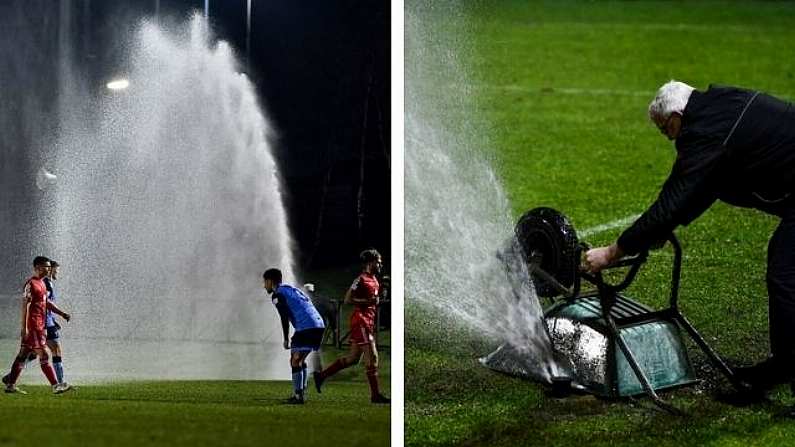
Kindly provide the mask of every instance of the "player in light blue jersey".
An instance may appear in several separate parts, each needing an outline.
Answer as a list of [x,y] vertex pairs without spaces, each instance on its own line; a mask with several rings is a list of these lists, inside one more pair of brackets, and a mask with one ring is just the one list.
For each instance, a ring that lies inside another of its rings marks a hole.
[[[281,318],[284,348],[291,350],[290,362],[294,394],[287,402],[291,404],[303,404],[305,400],[305,392],[308,376],[306,358],[312,351],[318,351],[322,342],[325,326],[322,318],[310,299],[300,290],[290,285],[282,283],[282,274],[280,270],[272,268],[265,271],[263,275],[263,286],[269,294],[272,294],[272,300]],[[294,328],[293,338],[289,339],[289,327],[290,323]]]
[[[54,313],[48,308],[46,315],[45,325],[46,333],[46,343],[52,354],[53,365],[58,383],[65,388],[72,388],[64,380],[64,374],[62,358],[62,353],[59,332],[61,328],[54,317]],[[51,265],[50,274],[43,278],[48,294],[47,300],[55,304],[57,300],[57,295],[54,288],[53,282],[57,280],[59,264],[55,261],[51,259]]]

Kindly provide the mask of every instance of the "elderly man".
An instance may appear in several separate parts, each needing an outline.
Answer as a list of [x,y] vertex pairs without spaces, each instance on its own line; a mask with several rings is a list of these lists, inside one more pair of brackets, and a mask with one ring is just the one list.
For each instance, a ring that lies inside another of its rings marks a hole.
[[795,380],[795,197],[791,197],[795,190],[795,111],[792,104],[757,91],[728,87],[711,86],[703,92],[681,82],[671,81],[662,86],[649,107],[649,117],[668,139],[675,141],[677,156],[671,172],[655,202],[612,245],[588,250],[584,262],[584,268],[594,273],[623,256],[643,251],[664,238],[679,225],[687,225],[703,213],[717,200],[741,207],[754,208],[782,218],[770,241],[768,249],[767,284],[769,299],[771,356],[765,361],[753,367],[736,371],[738,375],[761,394],[777,384]]

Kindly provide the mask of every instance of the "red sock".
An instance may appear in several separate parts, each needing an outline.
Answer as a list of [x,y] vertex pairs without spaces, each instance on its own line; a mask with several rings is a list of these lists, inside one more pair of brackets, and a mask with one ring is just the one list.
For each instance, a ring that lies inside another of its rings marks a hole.
[[57,381],[55,372],[51,364],[47,361],[48,362],[41,362],[40,365],[43,372],[46,377],[51,385],[56,385]]
[[376,368],[368,368],[366,373],[367,377],[370,387],[371,394],[371,398],[376,398],[380,394],[378,378],[378,373]]
[[9,384],[15,384],[19,377],[25,365],[24,361],[20,362],[15,359],[14,363],[12,365],[11,371],[9,375]]
[[320,373],[321,377],[324,379],[334,375],[339,371],[349,366],[345,362],[343,358],[340,358],[335,360],[332,364]]

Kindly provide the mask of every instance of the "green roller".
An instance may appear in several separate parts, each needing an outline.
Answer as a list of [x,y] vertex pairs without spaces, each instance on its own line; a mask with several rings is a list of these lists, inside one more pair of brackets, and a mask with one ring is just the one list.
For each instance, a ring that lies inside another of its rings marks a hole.
[[[683,342],[683,334],[690,336],[711,362],[738,389],[744,388],[734,374],[679,311],[678,298],[682,256],[682,248],[673,233],[656,245],[659,249],[668,242],[673,251],[670,297],[668,307],[655,310],[624,294],[648,258],[647,252],[622,259],[606,268],[625,270],[623,278],[619,283],[607,283],[600,273],[592,274],[579,270],[581,255],[588,247],[578,241],[576,232],[567,217],[552,208],[536,208],[522,215],[516,227],[516,238],[521,248],[530,278],[539,297],[551,300],[544,315],[555,358],[567,373],[551,380],[556,392],[573,387],[606,397],[621,397],[646,394],[661,408],[673,413],[680,412],[657,396],[657,391],[697,383],[697,378]],[[508,372],[515,349],[504,345],[482,361],[486,366]]]

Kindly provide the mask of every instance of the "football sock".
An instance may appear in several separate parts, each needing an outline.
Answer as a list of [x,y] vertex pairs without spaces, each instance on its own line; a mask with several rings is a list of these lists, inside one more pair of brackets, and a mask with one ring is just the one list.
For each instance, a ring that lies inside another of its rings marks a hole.
[[26,360],[18,361],[20,360],[16,359],[12,365],[11,371],[9,374],[9,384],[15,384],[19,377],[26,364]]
[[41,368],[44,374],[52,386],[58,383],[56,377],[55,372],[51,364],[50,364],[48,360],[40,363]]
[[294,390],[295,395],[301,395],[303,388],[303,376],[301,367],[292,367],[292,379]]
[[307,389],[308,385],[309,376],[307,370],[307,364],[304,362],[302,365],[302,385],[303,383],[302,389]]
[[55,371],[58,383],[63,383],[63,375],[64,377],[63,368],[62,357],[58,356],[53,356],[53,367]]
[[323,370],[321,354],[321,350],[319,350],[309,354],[308,359],[310,368],[312,372],[319,372]]
[[376,367],[367,368],[366,373],[370,388],[371,394],[371,398],[376,398],[380,394],[379,387],[378,376],[378,372]]

